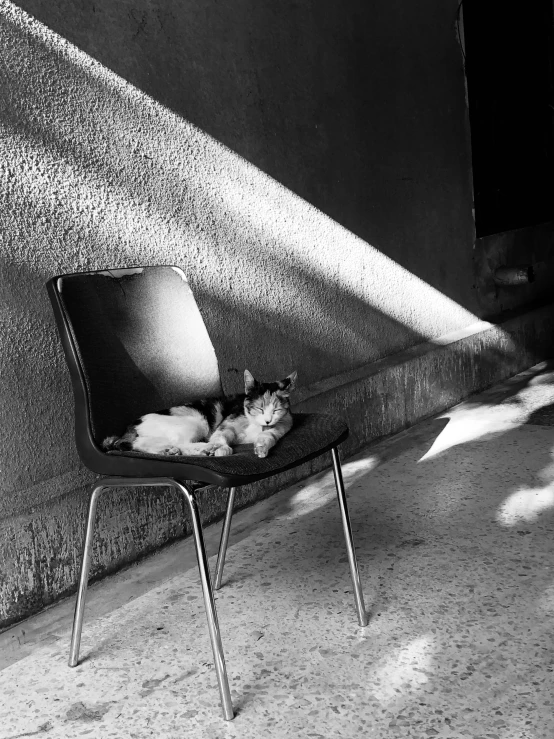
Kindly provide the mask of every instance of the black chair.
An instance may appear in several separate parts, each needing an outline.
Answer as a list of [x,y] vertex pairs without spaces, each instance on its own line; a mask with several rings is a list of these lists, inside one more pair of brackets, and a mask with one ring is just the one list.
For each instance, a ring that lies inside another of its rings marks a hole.
[[136,417],[189,400],[220,395],[222,391],[215,352],[186,278],[178,267],[156,266],[62,275],[48,281],[47,286],[71,377],[75,402],[75,429],[77,450],[83,462],[91,471],[106,476],[95,484],[91,495],[68,665],[77,666],[91,554],[95,513],[100,494],[109,487],[170,486],[182,493],[189,506],[212,647],[224,718],[230,720],[234,716],[196,496],[208,487],[215,485],[230,488],[213,586],[220,587],[233,510],[235,488],[276,474],[330,451],[347,548],[359,624],[364,627],[368,623],[358,571],[337,447],[348,436],[348,428],[340,418],[321,414],[295,414],[293,429],[273,448],[267,458],[257,459],[251,448],[238,450],[231,457],[171,457],[121,451],[104,452],[100,445],[105,436],[121,433]]

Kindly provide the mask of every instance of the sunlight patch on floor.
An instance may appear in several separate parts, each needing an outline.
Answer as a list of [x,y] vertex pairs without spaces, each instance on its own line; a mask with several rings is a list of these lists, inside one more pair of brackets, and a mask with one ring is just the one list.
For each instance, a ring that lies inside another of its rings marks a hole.
[[484,405],[477,408],[462,409],[451,414],[445,414],[439,418],[450,418],[449,422],[428,451],[419,461],[421,462],[437,456],[450,448],[505,432],[507,427],[520,425],[525,421],[516,421],[513,407],[509,405],[504,406]]
[[[439,418],[449,419],[449,422],[427,453],[419,461],[432,458],[453,447],[478,440],[482,440],[522,425],[528,422],[533,412],[554,403],[554,386],[552,382],[552,373],[529,379],[527,386],[522,388],[517,394],[502,401],[477,403],[471,399],[450,410]],[[539,385],[544,387],[539,395],[535,388]]]
[[371,692],[381,703],[387,704],[397,699],[402,695],[416,691],[421,686],[428,682],[431,670],[431,666],[434,650],[434,638],[430,635],[424,635],[412,641],[393,654],[386,657],[377,665],[370,679],[372,685]]
[[550,616],[554,615],[554,583],[545,589],[545,590],[542,594],[538,599],[537,606],[539,611]]
[[[304,515],[324,506],[336,497],[336,491],[333,472],[329,471],[315,478],[292,496],[290,500],[290,511],[295,515]],[[343,480],[346,488],[379,465],[379,456],[373,455],[364,458],[342,463],[342,470]]]
[[513,526],[523,522],[531,523],[535,521],[539,518],[540,514],[549,509],[554,507],[554,484],[550,484],[542,488],[523,488],[513,493],[503,502],[498,511],[496,517],[497,522],[504,526]]

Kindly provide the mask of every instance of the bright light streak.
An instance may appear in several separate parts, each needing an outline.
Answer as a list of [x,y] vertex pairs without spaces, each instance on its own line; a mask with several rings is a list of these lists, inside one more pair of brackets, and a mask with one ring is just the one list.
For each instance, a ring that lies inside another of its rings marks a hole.
[[[378,338],[388,328],[381,314],[423,337],[432,338],[475,322],[474,315],[361,239],[204,132],[160,104],[10,2],[1,6],[10,21],[38,40],[91,84],[80,86],[82,96],[69,97],[65,109],[68,116],[90,103],[90,88],[94,88],[94,98],[104,101],[89,120],[92,150],[101,146],[100,171],[81,168],[81,158],[63,160],[65,146],[50,153],[36,141],[6,140],[7,151],[29,149],[24,158],[30,182],[22,182],[21,198],[58,220],[61,205],[76,224],[83,221],[92,239],[96,232],[103,241],[154,263],[162,248],[165,256],[183,254],[203,267],[195,270],[196,285],[213,289],[209,275],[238,274],[247,266],[250,283],[259,287],[257,292],[240,291],[240,302],[251,309],[287,318],[294,309],[299,326],[307,325],[305,339],[334,346],[358,363],[371,361],[377,354],[370,340],[372,327]],[[365,328],[349,318],[348,296],[376,310]],[[47,109],[43,114],[53,138],[67,139],[67,121],[61,121],[59,111]],[[233,281],[218,281],[217,290],[222,302],[236,303]],[[126,191],[137,171],[147,174],[145,186]],[[340,315],[341,296],[347,296],[345,315]],[[280,301],[275,301],[275,285],[279,285]],[[98,87],[105,87],[107,94],[98,96]],[[128,177],[121,177],[121,167],[129,170]],[[114,115],[121,125],[113,127]],[[72,143],[81,146],[78,136]],[[109,185],[103,180],[107,170]]]
[[418,688],[428,682],[431,668],[434,648],[434,643],[432,635],[424,635],[407,644],[395,653],[384,658],[375,668],[369,679],[369,690],[382,704],[387,704],[398,699],[404,695],[415,692]]
[[421,457],[420,462],[430,459],[455,446],[474,441],[494,434],[506,432],[508,427],[517,427],[522,421],[514,421],[514,408],[510,405],[491,405],[485,404],[480,407],[455,409],[439,418],[450,418],[448,423],[425,455]]
[[554,507],[554,483],[542,488],[524,488],[511,494],[502,504],[498,510],[496,518],[497,522],[504,526],[512,526],[522,523],[531,523],[537,520],[541,513],[549,509]]
[[551,616],[554,615],[554,583],[553,585],[548,586],[538,599],[537,606],[538,610]]
[[[336,493],[333,472],[330,471],[310,479],[310,482],[293,495],[289,502],[290,510],[287,516],[305,515],[324,506],[336,498]],[[375,456],[370,456],[343,463],[342,468],[343,479],[346,486],[350,485],[378,466],[380,460]]]
[[[448,418],[449,422],[428,451],[419,461],[423,461],[432,458],[453,447],[507,432],[526,423],[534,411],[554,402],[554,373],[545,373],[528,379],[527,385],[523,387],[514,395],[499,403],[475,403],[471,398],[443,414],[440,418]],[[543,471],[545,482],[549,482],[554,473],[554,461],[551,475],[549,469]],[[543,364],[534,369],[539,371],[546,366]],[[542,386],[541,393],[536,392],[537,385]]]

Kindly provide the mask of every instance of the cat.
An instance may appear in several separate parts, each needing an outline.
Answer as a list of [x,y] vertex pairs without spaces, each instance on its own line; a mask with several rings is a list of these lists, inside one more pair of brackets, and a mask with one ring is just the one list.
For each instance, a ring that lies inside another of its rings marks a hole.
[[250,443],[254,444],[254,453],[260,458],[266,457],[273,446],[291,429],[293,421],[290,409],[289,396],[296,384],[297,372],[293,372],[283,380],[269,383],[258,382],[249,371],[244,371],[245,393],[237,395],[190,402],[157,412],[146,414],[130,425],[121,437],[113,436],[107,437],[101,445],[106,450],[130,450],[169,456],[227,456],[233,454],[233,446]]

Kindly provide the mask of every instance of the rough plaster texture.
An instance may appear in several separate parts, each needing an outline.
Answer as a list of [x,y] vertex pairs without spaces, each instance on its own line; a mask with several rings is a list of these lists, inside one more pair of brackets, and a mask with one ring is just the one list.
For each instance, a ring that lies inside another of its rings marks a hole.
[[[235,389],[244,366],[264,376],[279,376],[297,367],[302,385],[373,360],[471,322],[474,316],[383,254],[380,244],[370,245],[178,115],[159,104],[5,0],[0,3],[0,45],[2,58],[1,143],[1,292],[4,302],[2,334],[2,495],[6,502],[32,488],[28,506],[40,504],[43,487],[31,487],[79,467],[72,444],[72,408],[68,381],[43,284],[52,274],[83,269],[173,262],[185,270],[197,297],[216,348],[227,389]],[[458,223],[470,217],[470,203],[460,190],[461,171],[456,167],[447,176],[452,198],[441,219],[452,223],[452,205]],[[450,249],[457,268],[453,285],[467,284],[470,246],[467,223]],[[436,224],[425,236],[427,247],[442,255],[448,237]],[[83,21],[76,6],[47,5],[79,28]],[[421,251],[421,260],[427,260],[421,229],[405,247],[410,256]],[[464,151],[465,140],[459,125],[457,138],[436,145]],[[296,147],[299,168],[304,172],[301,143],[290,131],[290,145]],[[414,130],[411,148],[430,144],[425,126],[420,139]],[[394,242],[398,220],[390,213],[391,233],[386,241]],[[451,30],[446,26],[443,47],[452,48]],[[123,36],[112,47],[125,49]],[[113,32],[109,23],[102,27],[108,35]],[[345,134],[355,135],[345,123]],[[369,204],[364,216],[371,220]]]
[[[264,2],[223,7],[216,3],[86,2],[13,3],[0,0],[0,293],[2,297],[0,367],[1,518],[14,536],[7,560],[17,573],[2,600],[9,617],[34,609],[72,585],[78,540],[75,519],[82,517],[82,487],[91,477],[81,468],[74,449],[70,386],[43,283],[55,273],[140,264],[172,263],[182,267],[190,280],[217,352],[226,390],[236,390],[243,367],[269,378],[298,369],[303,386],[380,359],[473,322],[478,311],[473,285],[470,168],[462,67],[453,27],[456,3],[430,0],[416,8],[396,1],[376,10],[361,2],[275,5]],[[180,532],[173,503],[165,501],[143,544],[146,549]],[[105,538],[106,562],[126,561],[136,555],[138,536],[123,545],[114,530],[113,539]],[[13,604],[17,591],[25,608]],[[146,520],[152,513],[137,503]]]
[[[474,306],[470,245],[473,239],[470,162],[462,60],[456,33],[457,0],[422,0],[416,4],[397,0],[375,3],[353,0],[337,3],[332,0],[241,0],[229,4],[211,0],[94,0],[17,0],[16,4],[139,89],[230,148],[352,232],[466,308]],[[272,204],[272,215],[278,222],[289,216]],[[264,242],[269,236],[266,222],[256,219]],[[244,187],[238,187],[235,203],[244,203]],[[256,197],[263,194],[258,180],[255,186]],[[283,228],[273,234],[283,243]],[[375,269],[370,257],[365,268]],[[394,281],[390,289],[402,289]]]
[[[552,300],[554,280],[554,223],[546,223],[535,226],[488,236],[477,239],[474,252],[477,292],[482,311],[485,315],[494,316],[532,301]],[[534,282],[518,286],[507,286],[497,285],[494,280],[494,272],[499,266],[531,265],[534,272]]]

